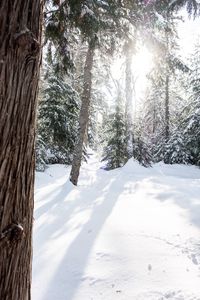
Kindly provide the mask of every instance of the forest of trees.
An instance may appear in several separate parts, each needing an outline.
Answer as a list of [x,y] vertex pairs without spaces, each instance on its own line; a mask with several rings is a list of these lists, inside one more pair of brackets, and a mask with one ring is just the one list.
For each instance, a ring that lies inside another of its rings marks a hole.
[[[78,6],[77,4],[73,19],[66,17],[66,3],[55,6],[54,10],[46,11],[45,24],[45,37],[43,77],[40,96],[38,120],[38,133],[36,153],[37,169],[42,171],[50,163],[61,163],[72,164],[71,180],[76,186],[82,159],[87,159],[86,147],[89,145],[93,150],[98,150],[107,164],[106,168],[111,169],[122,166],[132,157],[139,161],[143,166],[150,166],[153,162],[163,161],[170,164],[181,163],[199,165],[198,104],[199,57],[198,52],[200,48],[199,41],[196,41],[194,52],[187,60],[182,61],[180,54],[177,25],[181,20],[179,9],[184,3],[160,1],[147,4],[140,1],[127,1],[121,5],[115,1],[111,2],[100,1],[86,2],[80,6],[80,18],[77,22]],[[135,76],[132,65],[133,58],[143,47],[147,47],[153,56],[153,67],[146,76],[148,81],[145,93],[135,109],[133,107],[135,84]],[[121,76],[117,79],[113,78],[112,66],[118,58],[121,62]],[[189,13],[194,15],[197,11],[197,5],[194,1],[186,3]]]
[[[0,5],[0,186],[0,300],[30,300],[32,241],[34,172],[35,168],[34,160],[36,157],[36,170],[44,171],[48,164],[58,163],[72,165],[70,177],[71,183],[77,186],[81,162],[87,159],[87,147],[101,153],[101,159],[105,161],[107,170],[121,167],[131,158],[138,160],[143,166],[147,167],[156,162],[162,161],[167,164],[178,163],[200,165],[200,40],[197,40],[191,57],[183,61],[180,56],[177,25],[181,20],[181,9],[187,10],[189,16],[198,17],[199,11],[198,1],[192,0],[133,0],[92,0],[59,0],[45,1],[1,0]],[[147,47],[153,56],[153,67],[147,75],[147,85],[144,95],[133,109],[136,83],[132,66],[134,57],[143,47]],[[112,66],[119,58],[121,63],[120,79],[116,79],[113,75]],[[41,53],[44,59],[41,64]]]

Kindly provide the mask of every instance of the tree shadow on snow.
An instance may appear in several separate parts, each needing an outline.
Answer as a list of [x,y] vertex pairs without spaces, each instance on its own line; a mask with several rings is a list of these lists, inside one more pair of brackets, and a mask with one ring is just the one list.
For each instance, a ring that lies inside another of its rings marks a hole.
[[163,177],[163,179],[159,180],[159,189],[156,187],[158,180],[152,183],[155,184],[155,192],[149,194],[157,199],[162,202],[167,201],[171,201],[188,212],[189,216],[189,221],[197,227],[200,228],[200,194],[199,179],[183,178],[173,177]]
[[[48,217],[51,212],[53,220],[47,224],[43,224],[36,232],[35,237],[35,244],[40,244],[40,249],[34,260],[35,269],[34,270],[35,278],[40,272],[40,270],[47,267],[48,262],[37,261],[37,256],[39,257],[43,250],[41,244],[45,241],[49,241],[56,233],[56,237],[64,235],[67,241],[67,233],[69,229],[67,225],[72,217],[78,212],[89,209],[92,211],[88,221],[84,224],[80,226],[81,229],[70,245],[66,250],[66,253],[57,267],[55,272],[52,276],[51,282],[48,283],[48,287],[43,298],[45,300],[72,300],[80,285],[85,271],[92,247],[105,222],[111,213],[123,189],[123,182],[120,176],[120,172],[113,172],[113,176],[107,176],[103,170],[99,170],[98,181],[92,186],[74,188],[69,182],[62,187],[59,192],[52,200],[49,207],[47,205],[37,212],[41,217],[47,208],[48,210]],[[60,200],[65,198],[68,193],[76,191],[74,199],[66,202]],[[99,197],[101,201],[96,201]],[[93,198],[91,202],[91,194]]]

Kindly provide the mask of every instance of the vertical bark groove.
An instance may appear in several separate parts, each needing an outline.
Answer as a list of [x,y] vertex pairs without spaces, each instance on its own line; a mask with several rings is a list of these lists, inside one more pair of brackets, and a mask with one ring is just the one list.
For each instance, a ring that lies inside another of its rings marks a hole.
[[[30,300],[31,267],[32,243],[33,199],[34,171],[34,156],[35,116],[39,74],[41,33],[42,1],[38,0],[33,1],[29,0],[0,0],[0,48],[0,237],[5,232],[5,228],[12,228],[12,230],[6,238],[0,239],[0,299],[5,300]],[[20,235],[20,228],[23,228],[23,234]]]

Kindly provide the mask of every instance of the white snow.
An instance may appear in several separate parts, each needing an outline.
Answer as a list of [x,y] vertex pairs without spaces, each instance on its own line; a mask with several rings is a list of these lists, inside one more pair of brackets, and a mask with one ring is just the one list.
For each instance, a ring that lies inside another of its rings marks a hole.
[[34,249],[32,294],[33,300],[156,300],[200,300],[200,169],[193,166],[156,164],[151,168],[145,168],[130,160],[123,168],[110,171],[103,170],[95,155],[89,159],[89,164],[84,164],[81,170],[81,175],[78,187],[72,186],[68,179],[70,169],[60,165],[50,166],[45,173],[36,173],[36,192],[34,238]]

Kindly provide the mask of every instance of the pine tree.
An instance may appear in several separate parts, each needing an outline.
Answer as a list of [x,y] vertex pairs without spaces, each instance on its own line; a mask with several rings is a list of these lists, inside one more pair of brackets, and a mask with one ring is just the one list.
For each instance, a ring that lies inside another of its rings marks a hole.
[[[78,123],[79,103],[80,101],[78,95],[71,85],[65,82],[64,78],[58,76],[58,74],[52,73],[47,79],[46,86],[43,92],[43,97],[39,105],[38,122],[38,149],[36,149],[37,167],[44,169],[44,165],[46,162],[51,163],[61,163],[70,164],[72,161],[72,156],[74,149],[77,132]],[[47,157],[43,157],[45,152]]]
[[198,39],[195,45],[194,50],[192,54],[191,63],[190,86],[190,102],[189,106],[187,110],[188,111],[188,115],[183,122],[184,130],[184,134],[186,141],[187,148],[190,150],[192,158],[191,163],[200,166],[200,84],[200,64],[199,66],[200,60],[200,44]]
[[118,93],[116,101],[115,112],[109,115],[108,117],[108,121],[105,132],[105,136],[107,137],[106,142],[106,144],[103,151],[103,157],[102,161],[106,161],[107,164],[106,167],[108,170],[120,167],[124,165],[127,161],[128,157],[127,158],[126,137],[126,129],[124,109],[122,103],[122,96],[120,91],[118,88]]
[[142,166],[147,167],[151,166],[152,158],[151,152],[149,146],[149,145],[140,134],[136,134],[135,137],[133,151],[133,158],[139,162]]
[[[156,65],[150,77],[152,89],[150,94],[153,101],[153,106],[151,109],[151,116],[153,132],[152,139],[154,143],[152,148],[154,157],[156,161],[164,159],[173,131],[176,126],[176,119],[180,113],[181,109],[181,105],[178,109],[178,113],[173,107],[176,107],[176,102],[180,102],[181,94],[176,93],[179,89],[180,83],[179,85],[180,72],[188,72],[189,70],[187,66],[182,61],[177,54],[177,50],[178,48],[177,43],[176,18],[173,13],[169,9],[161,10],[162,22],[159,22],[155,32],[157,36],[158,56],[156,56]],[[167,158],[165,162],[170,161]],[[160,4],[162,8],[163,3]]]
[[191,154],[187,147],[184,136],[183,135],[181,131],[181,133],[176,130],[175,131],[171,136],[170,140],[165,144],[164,143],[163,159],[164,163],[169,164],[186,164],[191,163]]
[[184,132],[185,139],[186,139],[185,143],[187,148],[190,152],[191,157],[190,162],[193,164],[200,166],[200,109],[199,104],[198,106],[189,116],[185,121],[185,125],[186,125]]
[[48,163],[49,163],[48,158],[47,152],[48,150],[46,143],[44,141],[43,137],[41,135],[37,134],[35,150],[36,162],[36,171],[43,172],[44,172]]
[[198,100],[200,97],[200,36],[196,41],[193,52],[190,59],[190,70],[191,68],[190,75],[189,85],[188,87],[190,90],[190,95],[191,93],[190,99],[192,106],[195,107],[198,105]]
[[199,103],[200,91],[199,87],[200,77],[200,70],[199,66],[200,58],[200,48],[198,44],[195,47],[194,52],[191,59],[191,68],[187,90],[189,101],[186,102],[186,105],[182,111],[179,117],[179,125],[175,129],[171,139],[169,141],[166,146],[164,160],[168,163],[189,163],[193,164],[198,165],[200,164],[200,132],[199,128],[200,124],[200,107]]
[[194,17],[198,15],[200,10],[200,5],[198,1],[199,0],[172,0],[174,1],[168,0],[155,0],[153,1],[145,1],[149,7],[149,8],[152,7],[155,9],[150,13],[155,16],[156,12],[158,12],[160,13],[168,11],[173,12],[178,12],[180,9],[185,8],[190,16],[193,15]]

